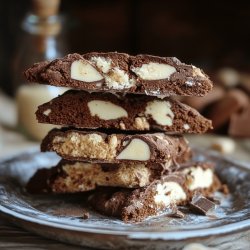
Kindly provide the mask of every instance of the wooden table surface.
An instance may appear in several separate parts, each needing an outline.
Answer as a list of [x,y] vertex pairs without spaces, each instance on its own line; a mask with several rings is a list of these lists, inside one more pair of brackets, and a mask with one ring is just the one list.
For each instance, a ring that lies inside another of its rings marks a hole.
[[82,250],[87,250],[91,248],[74,246],[67,244],[61,243],[57,241],[48,239],[45,238],[34,234],[16,226],[12,224],[1,218],[1,215],[0,217],[0,249],[8,250],[9,249],[14,250],[18,249],[19,250],[25,249],[30,250],[77,250],[81,249]]
[[[0,249],[6,249],[19,250],[23,249],[34,250],[45,250],[56,249],[64,250],[90,249],[85,247],[79,247],[71,245],[61,243],[57,241],[44,238],[27,231],[23,229],[17,227],[11,224],[5,220],[0,216]],[[236,150],[234,154],[235,157],[241,160],[248,161],[250,162],[250,155],[248,150],[245,146],[245,141],[244,144],[237,144]],[[207,147],[213,138],[210,136],[206,137],[202,136],[192,136],[187,138],[196,145],[199,145]],[[237,237],[238,238],[244,237],[244,241],[246,245],[247,243],[248,248],[244,248],[244,250],[250,249],[250,233],[239,233]],[[228,248],[222,248],[227,250],[232,249],[242,249],[241,247],[231,248],[233,244],[229,243]]]

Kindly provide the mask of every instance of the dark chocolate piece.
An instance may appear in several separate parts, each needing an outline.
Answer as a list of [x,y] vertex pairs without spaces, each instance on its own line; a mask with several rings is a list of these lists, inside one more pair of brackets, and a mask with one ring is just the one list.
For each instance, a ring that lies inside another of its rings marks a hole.
[[191,209],[201,214],[206,215],[210,212],[211,212],[211,210],[215,209],[216,205],[215,203],[205,197],[201,194],[196,192],[190,203]]
[[237,89],[233,89],[233,90],[228,91],[224,97],[220,100],[213,104],[209,107],[206,113],[206,117],[207,117],[212,120],[214,129],[217,130],[221,128],[225,125],[228,124],[232,115],[243,110],[248,105],[249,101],[249,99],[247,95],[242,91]]
[[170,133],[203,133],[212,128],[211,121],[206,119],[195,110],[188,106],[170,98],[159,99],[155,97],[140,95],[134,95],[118,96],[108,93],[90,93],[82,91],[71,90],[45,104],[39,106],[36,115],[38,122],[58,125],[71,126],[79,128],[108,128],[126,130],[153,130],[164,131]]
[[42,142],[41,149],[43,152],[48,151],[54,151],[62,157],[62,158],[70,160],[90,162],[113,163],[140,163],[165,163],[170,161],[183,162],[190,158],[191,150],[186,140],[181,136],[176,135],[172,136],[161,133],[126,135],[127,134],[112,134],[102,133],[95,131],[90,131],[67,129],[52,129]]
[[104,53],[99,53],[94,52],[83,55],[77,54],[70,54],[61,59],[57,59],[51,62],[41,62],[35,64],[23,73],[28,81],[59,86],[74,88],[90,91],[104,91],[143,94],[157,96],[163,95],[165,96],[174,95],[197,96],[203,96],[211,90],[213,85],[206,74],[196,67],[182,63],[177,59],[173,57],[159,57],[148,55],[129,56],[128,54],[114,52]]
[[250,130],[249,126],[250,122],[250,100],[248,106],[244,108],[241,112],[234,113],[231,117],[229,125],[229,133],[231,136],[242,137],[246,137],[250,138]]
[[185,216],[186,215],[182,212],[176,207],[175,208],[174,207],[172,211],[169,215],[168,213],[168,217],[175,218],[184,218]]
[[224,97],[225,93],[225,90],[221,86],[215,85],[211,91],[205,96],[201,98],[199,97],[184,97],[182,101],[193,108],[199,111],[199,112],[203,112],[206,108],[207,107],[220,100]]

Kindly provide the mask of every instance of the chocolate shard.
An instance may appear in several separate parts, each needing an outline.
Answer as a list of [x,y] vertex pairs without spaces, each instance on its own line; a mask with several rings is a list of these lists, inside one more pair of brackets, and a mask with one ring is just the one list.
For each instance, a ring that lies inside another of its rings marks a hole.
[[211,211],[215,209],[216,205],[215,203],[205,197],[200,193],[195,193],[195,194],[190,203],[191,209],[194,211],[200,213],[198,214],[208,215]]
[[171,218],[184,218],[185,216],[185,214],[181,211],[180,211],[176,205],[172,205],[171,207],[170,205],[170,209],[171,211],[167,216]]
[[203,96],[211,90],[213,85],[206,74],[201,70],[193,66],[182,63],[176,58],[172,57],[159,57],[148,55],[143,55],[131,56],[127,54],[114,52],[102,53],[93,52],[81,55],[76,53],[67,55],[63,58],[54,60],[51,62],[42,62],[35,64],[23,73],[28,81],[59,86],[74,88],[90,91],[99,91],[118,92],[143,94],[155,96],[183,95],[190,96]]
[[72,126],[78,128],[90,128],[88,129],[100,128],[117,129],[131,131],[139,131],[156,130],[171,133],[203,133],[212,128],[211,121],[202,116],[194,109],[171,98],[160,99],[156,97],[141,95],[128,94],[125,96],[120,96],[109,93],[89,93],[84,91],[70,90],[49,102],[39,106],[36,115],[38,122],[66,126]]

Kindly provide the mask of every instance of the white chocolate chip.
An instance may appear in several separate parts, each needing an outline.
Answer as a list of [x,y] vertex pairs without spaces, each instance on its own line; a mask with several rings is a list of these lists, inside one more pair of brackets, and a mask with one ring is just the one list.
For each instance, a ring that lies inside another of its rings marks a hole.
[[200,69],[192,65],[193,71],[193,76],[196,76],[205,77],[205,76],[201,71]]
[[172,203],[177,201],[186,200],[187,197],[186,194],[183,189],[178,183],[169,181],[162,184],[157,184],[156,189],[156,194],[154,197],[155,203],[160,204],[165,204],[163,205],[168,206]]
[[134,123],[134,127],[138,130],[149,130],[150,126],[146,118],[144,117],[136,117]]
[[51,109],[48,109],[46,110],[42,113],[46,116],[47,116],[51,113]]
[[235,147],[235,143],[232,139],[228,138],[218,138],[214,140],[211,145],[211,148],[224,154],[229,154],[233,152],[234,152],[236,145]]
[[85,60],[76,60],[78,61],[74,61],[71,65],[71,78],[77,80],[87,82],[92,82],[99,81],[104,79],[102,75],[88,62]]
[[147,64],[144,64],[140,67],[135,67],[131,68],[132,71],[143,80],[155,80],[168,79],[172,74],[176,72],[176,71],[175,67],[172,66],[167,64],[151,62]]
[[164,101],[156,100],[154,101],[148,102],[147,105],[145,112],[146,117],[147,116],[151,116],[154,119],[157,124],[165,126],[172,126],[173,122],[174,114],[171,109],[171,105],[168,101]]
[[106,73],[111,69],[111,65],[112,63],[111,59],[102,57],[92,57],[90,60],[91,62],[95,64],[98,69],[104,73]]
[[126,128],[125,124],[123,124],[125,123],[121,121],[119,124],[119,126],[121,130],[125,130]]
[[197,167],[193,167],[187,168],[182,171],[187,177],[186,183],[189,190],[193,191],[194,190],[200,188],[208,188],[212,185],[213,181],[213,172],[210,168],[204,169],[199,166]]
[[189,87],[192,87],[194,84],[193,80],[189,80],[184,83]]
[[132,140],[131,141],[121,152],[117,157],[117,159],[130,160],[146,161],[150,159],[150,149],[148,144],[142,140],[137,138]]
[[105,82],[109,88],[118,89],[130,88],[131,87],[135,85],[135,83],[134,79],[129,79],[129,77],[127,73],[117,67],[113,68],[105,75]]
[[92,116],[98,116],[100,119],[107,120],[117,119],[123,117],[128,117],[128,114],[126,110],[121,107],[110,102],[108,101],[95,100],[88,102],[88,107],[90,112]]
[[184,124],[183,127],[185,130],[189,130],[190,128],[189,124]]
[[111,65],[113,64],[111,59],[110,58],[100,57],[93,57],[89,59],[93,65],[98,68],[99,71],[103,73],[103,77],[105,78],[105,83],[108,88],[113,89],[120,89],[129,88],[133,86],[135,86],[136,83],[134,78],[132,77],[130,78],[128,74],[117,66]]

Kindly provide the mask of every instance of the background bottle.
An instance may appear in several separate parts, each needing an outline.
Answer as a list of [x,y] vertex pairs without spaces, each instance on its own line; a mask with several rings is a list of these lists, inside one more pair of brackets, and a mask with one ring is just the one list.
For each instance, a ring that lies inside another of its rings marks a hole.
[[33,63],[45,60],[50,60],[64,56],[67,52],[67,47],[65,43],[63,28],[63,18],[57,14],[61,0],[31,0],[32,5],[31,12],[26,15],[21,25],[22,32],[13,62],[13,86],[16,92],[16,96],[18,113],[18,126],[21,131],[31,138],[41,140],[53,126],[44,124],[38,124],[35,117],[35,111],[39,105],[52,99],[65,91],[65,89],[57,87],[27,83],[23,76],[22,72],[33,64]]

